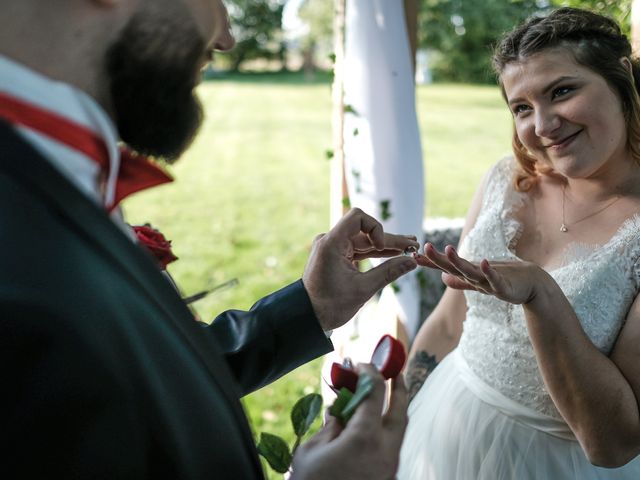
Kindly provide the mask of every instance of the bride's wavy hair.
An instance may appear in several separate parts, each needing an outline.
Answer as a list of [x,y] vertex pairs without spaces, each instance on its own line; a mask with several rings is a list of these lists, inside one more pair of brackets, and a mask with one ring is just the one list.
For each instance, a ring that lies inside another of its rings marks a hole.
[[[544,17],[533,17],[504,36],[494,50],[493,66],[506,101],[506,94],[501,80],[501,76],[506,66],[513,62],[518,62],[547,49],[558,47],[564,48],[572,54],[576,62],[603,77],[620,99],[627,127],[627,145],[634,159],[640,164],[640,98],[637,93],[640,88],[640,63],[631,57],[632,50],[630,43],[615,21],[601,15],[584,10],[572,8],[560,8]],[[550,165],[544,164],[531,155],[520,141],[514,128],[512,142],[513,151],[520,167],[515,178],[515,188],[519,191],[527,191],[535,184],[540,174],[554,174]],[[628,58],[632,66],[632,74],[620,60],[624,57]]]

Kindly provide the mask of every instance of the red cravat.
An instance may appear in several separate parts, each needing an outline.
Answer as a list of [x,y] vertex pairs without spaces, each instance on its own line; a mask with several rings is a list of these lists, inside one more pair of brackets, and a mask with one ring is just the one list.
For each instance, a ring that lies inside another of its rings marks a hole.
[[[83,154],[97,163],[107,176],[109,171],[109,157],[107,147],[103,139],[86,127],[55,113],[36,106],[0,92],[0,118],[14,125],[18,125],[32,129],[72,148]],[[126,148],[120,148],[121,160],[116,185],[114,203],[106,206],[109,210],[113,209],[122,199],[135,192],[173,181],[172,177],[148,158],[137,154]]]

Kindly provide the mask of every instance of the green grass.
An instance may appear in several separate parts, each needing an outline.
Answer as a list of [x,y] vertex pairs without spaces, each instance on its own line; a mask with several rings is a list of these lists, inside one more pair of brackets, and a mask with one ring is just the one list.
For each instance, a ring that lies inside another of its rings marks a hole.
[[[220,78],[204,83],[199,92],[208,115],[198,139],[172,170],[179,181],[138,195],[126,201],[126,214],[131,223],[150,222],[173,240],[174,251],[181,258],[169,268],[186,295],[234,278],[240,282],[237,287],[214,294],[194,305],[202,319],[212,319],[217,313],[230,308],[248,309],[255,300],[296,279],[301,275],[313,236],[327,229],[329,221],[329,164],[323,152],[331,147],[331,90],[326,80],[307,82],[295,75],[255,75],[247,77]],[[510,117],[496,87],[453,85],[418,86],[417,99],[425,162],[427,193],[426,211],[428,216],[463,216],[477,184],[488,167],[510,150]],[[319,391],[320,360],[316,360],[243,400],[256,435],[263,430],[293,440],[288,412],[299,397],[311,391]],[[271,478],[282,478],[267,469]]]

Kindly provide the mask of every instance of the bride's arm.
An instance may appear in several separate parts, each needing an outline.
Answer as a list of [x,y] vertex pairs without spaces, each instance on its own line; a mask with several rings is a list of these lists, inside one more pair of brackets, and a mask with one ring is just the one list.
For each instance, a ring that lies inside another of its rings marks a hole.
[[422,325],[412,345],[405,373],[405,381],[409,394],[409,402],[413,399],[431,373],[442,359],[456,347],[459,341],[462,330],[462,324],[466,314],[466,302],[462,291],[446,289],[439,303]]
[[640,416],[638,402],[640,395],[640,301],[637,297],[628,314],[625,325],[619,336],[610,358],[602,354],[593,344],[584,331],[571,305],[554,279],[545,271],[531,262],[482,262],[475,264],[460,258],[450,245],[442,254],[428,244],[424,251],[428,259],[437,267],[445,271],[443,279],[449,288],[476,290],[515,304],[522,304],[530,337],[545,385],[556,406],[574,433],[591,462],[596,465],[607,467],[622,466],[640,453]]
[[638,402],[640,395],[640,301],[636,297],[610,358],[603,355],[592,343],[582,328],[572,307],[556,283],[544,272],[533,300],[524,305],[528,328],[545,384],[556,406],[573,431],[591,462],[597,465],[608,467],[617,467],[625,464],[640,453],[640,416]]

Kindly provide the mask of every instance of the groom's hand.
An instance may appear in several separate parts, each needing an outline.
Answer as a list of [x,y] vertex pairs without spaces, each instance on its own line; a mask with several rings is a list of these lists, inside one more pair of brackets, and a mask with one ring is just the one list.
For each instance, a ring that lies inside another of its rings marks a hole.
[[309,259],[303,275],[303,282],[321,326],[326,331],[342,326],[379,290],[401,276],[416,268],[416,261],[411,257],[400,256],[389,260],[366,272],[359,272],[355,262],[367,258],[391,257],[401,255],[407,247],[420,248],[415,237],[384,233],[382,225],[372,217],[357,209],[351,209],[328,233],[318,236],[314,241]]
[[346,427],[342,428],[334,417],[329,417],[324,427],[307,442],[299,447],[293,461],[291,480],[321,480],[332,479],[355,480],[388,480],[394,478],[398,468],[400,448],[407,422],[407,393],[401,377],[391,381],[392,388],[388,410],[383,414],[385,391],[385,385],[378,371],[370,365],[360,365],[359,371],[368,373],[374,381],[374,389],[369,396],[358,408]]

